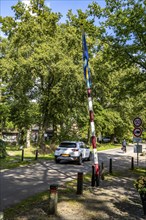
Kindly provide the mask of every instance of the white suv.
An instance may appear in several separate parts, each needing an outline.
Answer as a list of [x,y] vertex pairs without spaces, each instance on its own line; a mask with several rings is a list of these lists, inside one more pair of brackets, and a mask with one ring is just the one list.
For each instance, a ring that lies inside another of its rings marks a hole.
[[58,163],[61,161],[59,160],[64,160],[77,161],[78,164],[81,165],[83,160],[91,160],[92,154],[90,148],[87,146],[86,146],[84,142],[68,141],[64,141],[60,143],[59,147],[55,150],[55,155],[54,153],[55,158],[55,162]]

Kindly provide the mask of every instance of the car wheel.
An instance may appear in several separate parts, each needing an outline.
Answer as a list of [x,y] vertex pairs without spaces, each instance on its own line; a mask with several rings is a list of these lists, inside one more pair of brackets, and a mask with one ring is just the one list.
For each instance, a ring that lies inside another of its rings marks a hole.
[[59,163],[61,161],[59,159],[55,158],[55,163]]
[[78,164],[81,165],[82,165],[82,158],[81,154],[78,158]]
[[91,161],[92,159],[92,153],[90,153],[88,159],[86,160]]

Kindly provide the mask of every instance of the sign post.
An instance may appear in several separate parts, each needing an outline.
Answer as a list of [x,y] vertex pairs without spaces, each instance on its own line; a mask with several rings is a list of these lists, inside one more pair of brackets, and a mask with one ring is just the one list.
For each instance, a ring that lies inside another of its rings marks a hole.
[[133,134],[134,136],[137,144],[134,149],[134,152],[137,153],[137,167],[139,163],[139,153],[143,152],[142,151],[142,145],[139,145],[140,140],[139,142],[139,140],[142,134],[142,129],[139,127],[142,125],[142,121],[141,118],[137,117],[135,118],[134,118],[133,122],[135,129],[134,127]]

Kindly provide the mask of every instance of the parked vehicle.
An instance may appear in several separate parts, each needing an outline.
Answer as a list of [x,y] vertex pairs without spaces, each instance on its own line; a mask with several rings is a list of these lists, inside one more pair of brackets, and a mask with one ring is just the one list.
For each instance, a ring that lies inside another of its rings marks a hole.
[[75,161],[80,165],[82,164],[83,160],[87,160],[90,161],[92,157],[92,153],[90,149],[84,142],[72,141],[65,141],[61,142],[57,149],[56,149],[54,154],[55,158],[55,162],[58,163],[62,160]]
[[111,141],[111,138],[109,137],[103,137],[102,140],[102,142],[107,143]]

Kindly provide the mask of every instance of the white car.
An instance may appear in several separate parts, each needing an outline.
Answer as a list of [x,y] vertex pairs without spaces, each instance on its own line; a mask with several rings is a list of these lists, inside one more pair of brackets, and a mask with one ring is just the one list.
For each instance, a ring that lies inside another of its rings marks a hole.
[[75,161],[77,161],[78,164],[81,165],[83,160],[88,160],[90,161],[92,157],[92,153],[90,149],[84,142],[68,141],[62,141],[56,150],[55,151],[55,155],[54,153],[55,158],[55,162],[58,163],[62,160]]

